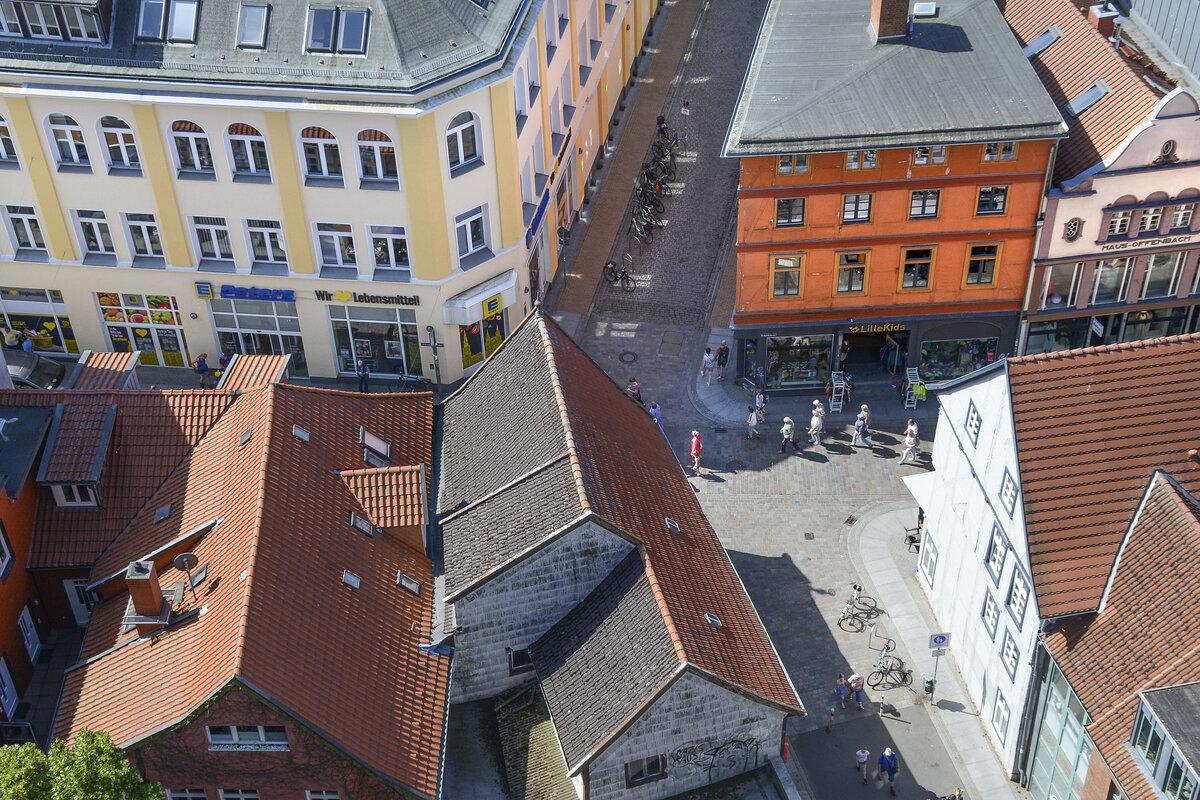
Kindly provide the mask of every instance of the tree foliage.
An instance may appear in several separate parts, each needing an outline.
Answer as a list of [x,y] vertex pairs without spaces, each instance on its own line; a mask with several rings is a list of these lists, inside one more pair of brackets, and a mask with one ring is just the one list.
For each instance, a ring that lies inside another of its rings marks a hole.
[[69,747],[61,740],[55,740],[47,754],[31,744],[0,746],[0,800],[162,800],[164,793],[159,784],[147,784],[106,732],[91,732],[85,728],[78,735],[73,746]]

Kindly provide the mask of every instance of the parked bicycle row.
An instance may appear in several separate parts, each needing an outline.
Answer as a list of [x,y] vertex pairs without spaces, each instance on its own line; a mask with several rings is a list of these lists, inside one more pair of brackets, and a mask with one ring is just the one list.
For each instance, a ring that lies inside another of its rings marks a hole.
[[874,668],[866,677],[865,683],[872,688],[884,687],[907,686],[912,683],[912,670],[903,668],[903,662],[895,653],[895,640],[877,633],[876,619],[883,613],[878,607],[875,599],[863,594],[863,587],[857,583],[852,583],[850,596],[842,608],[838,622],[838,627],[847,632],[858,633],[869,628],[870,632],[868,647],[879,652]]

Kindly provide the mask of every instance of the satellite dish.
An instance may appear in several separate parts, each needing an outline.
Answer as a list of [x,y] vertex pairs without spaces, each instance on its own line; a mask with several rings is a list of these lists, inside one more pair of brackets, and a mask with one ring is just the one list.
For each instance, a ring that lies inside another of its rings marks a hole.
[[192,579],[191,570],[197,566],[199,561],[196,555],[190,552],[184,552],[175,557],[173,561],[173,566],[177,569],[184,571],[188,577],[187,584],[195,600],[196,595]]

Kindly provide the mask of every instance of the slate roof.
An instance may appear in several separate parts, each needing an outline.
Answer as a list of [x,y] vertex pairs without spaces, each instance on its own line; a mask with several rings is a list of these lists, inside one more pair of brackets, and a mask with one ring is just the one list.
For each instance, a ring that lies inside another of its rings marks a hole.
[[569,778],[555,729],[544,701],[535,685],[514,696],[497,701],[496,714],[505,771],[508,783],[508,800],[578,800],[579,796]]
[[1188,491],[1200,492],[1200,472],[1188,458],[1188,451],[1200,445],[1200,334],[1194,334],[1008,359],[1019,471],[1034,588],[1041,616],[1052,617],[1096,610],[1116,551],[1150,476],[1158,468],[1171,472]]
[[[167,627],[149,645],[119,631],[127,595],[111,584],[94,612],[85,637],[82,662],[67,673],[54,735],[71,739],[83,726],[109,731],[119,746],[128,747],[165,728],[185,720],[208,697],[235,680],[259,692],[377,772],[428,798],[436,794],[450,659],[420,653],[418,645],[429,641],[433,615],[432,563],[410,539],[385,531],[370,538],[348,524],[348,511],[365,512],[337,468],[357,469],[363,464],[358,432],[360,423],[393,443],[393,461],[409,466],[430,462],[433,414],[430,395],[362,395],[279,384],[243,392],[110,548],[92,576],[156,550],[162,586],[170,588],[181,575],[170,566],[171,551],[163,546],[212,519],[220,522],[187,547],[208,567],[207,579],[176,608],[182,616],[202,605],[206,612]],[[425,588],[419,597],[396,585],[398,569],[418,578]],[[171,503],[168,519],[154,524],[154,510]],[[296,423],[311,432],[307,443],[291,434]],[[342,582],[346,570],[362,579],[357,589]]]
[[[445,436],[441,468],[444,507],[454,509],[486,498],[507,495],[517,479],[567,450],[577,495],[559,488],[563,519],[580,511],[594,514],[615,529],[643,543],[658,617],[655,622],[669,635],[679,664],[688,664],[781,709],[803,714],[801,703],[716,534],[703,513],[683,470],[654,422],[553,321],[533,314],[517,327],[495,354],[444,403]],[[446,564],[471,556],[468,548],[488,534],[476,531],[445,536]],[[532,512],[555,498],[513,494],[508,501],[515,516]],[[603,712],[594,705],[574,719],[555,719],[556,727],[576,725],[604,727],[582,717]],[[654,671],[654,655],[640,652],[639,670]],[[724,625],[718,629],[705,621],[707,611],[718,614]],[[594,683],[600,676],[578,669],[575,679]],[[680,533],[668,530],[665,518],[676,520]],[[623,675],[627,682],[636,680],[636,669]],[[502,565],[497,557],[491,561],[493,574]],[[479,520],[480,528],[494,520]]]
[[1059,184],[1069,181],[1110,156],[1136,125],[1145,120],[1160,97],[1136,72],[1125,59],[1087,19],[1084,13],[1070,0],[1000,0],[1004,16],[1023,47],[1053,25],[1057,25],[1064,35],[1030,60],[1053,101],[1060,108],[1102,79],[1112,90],[1078,117],[1067,117],[1069,128],[1068,138],[1059,145],[1054,170],[1054,181]]
[[[136,383],[135,368],[141,356],[138,352],[89,352],[76,365],[69,379],[60,388],[81,391],[103,391],[124,388],[137,388]],[[134,386],[127,385],[132,378]]]
[[1067,128],[1017,44],[993,0],[937,0],[937,17],[915,19],[912,33],[902,40],[875,42],[870,22],[871,0],[772,0],[761,28],[725,142],[724,156],[746,156],[1011,140],[1059,138]]
[[235,354],[221,377],[218,388],[231,391],[286,381],[290,355],[247,355]]
[[1200,769],[1200,683],[1192,683],[1147,691],[1143,695],[1143,700],[1153,711],[1166,730],[1176,748],[1194,769]]
[[[1200,599],[1200,586],[1194,578],[1200,566],[1200,508],[1191,496],[1172,483],[1168,476],[1158,472],[1146,485],[1147,502],[1121,551],[1103,613],[1069,617],[1043,638],[1050,652],[1092,719],[1087,730],[1128,800],[1152,800],[1158,796],[1126,746],[1133,731],[1139,692],[1200,680],[1200,642],[1189,624],[1146,624],[1150,620],[1176,619],[1180,609],[1193,607]],[[1132,509],[1125,521],[1133,519]]]
[[51,422],[52,408],[40,407],[15,409],[10,407],[2,409],[4,422],[2,428],[3,436],[0,440],[0,483],[10,501],[14,501],[31,473]]
[[309,3],[292,0],[275,3],[270,14],[266,50],[239,48],[236,43],[240,5],[232,2],[205,3],[200,6],[196,45],[168,45],[135,39],[139,3],[126,0],[113,1],[111,46],[5,38],[0,43],[0,70],[24,73],[49,72],[140,79],[279,88],[347,89],[396,93],[421,91],[465,73],[503,61],[515,31],[531,12],[535,17],[540,4],[519,0],[491,0],[485,10],[470,0],[363,0],[352,7],[371,9],[366,55],[337,55],[305,52]]
[[643,562],[644,554],[637,549],[631,551],[600,585],[530,648],[544,696],[556,725],[559,742],[568,764],[573,768],[641,709],[646,700],[654,696],[680,669],[680,659],[666,626]]

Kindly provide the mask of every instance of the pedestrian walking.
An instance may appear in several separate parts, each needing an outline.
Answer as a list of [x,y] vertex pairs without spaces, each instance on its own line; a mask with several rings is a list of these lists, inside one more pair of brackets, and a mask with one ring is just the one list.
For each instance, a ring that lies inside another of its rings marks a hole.
[[358,391],[361,393],[369,393],[369,385],[370,369],[368,364],[363,360],[359,360],[356,367],[356,373],[358,381]]
[[718,376],[718,381],[724,381],[726,376],[726,372],[730,353],[730,349],[727,344],[727,342],[723,340],[716,353],[716,361]]
[[852,673],[848,680],[848,688],[853,695],[859,710],[863,710],[863,695],[864,677],[857,673]]
[[715,367],[715,358],[712,352],[711,348],[706,348],[702,361],[702,365],[700,371],[700,376],[706,379],[707,386],[711,386],[712,377]]
[[651,404],[647,410],[661,430],[662,427],[662,414],[659,406],[656,402]]
[[637,382],[635,377],[631,377],[627,387],[627,391],[634,400],[643,406],[646,406],[641,396],[640,386]]
[[213,382],[210,368],[207,362],[207,354],[202,352],[192,364],[196,372],[200,377],[200,388],[213,388]]
[[860,408],[860,412],[864,417],[866,425],[865,433],[869,435],[873,432],[871,425],[872,419],[870,410],[867,404],[862,404]]
[[885,749],[878,762],[877,779],[882,779],[885,772],[887,775],[890,793],[896,795],[894,783],[895,777],[900,772],[900,766],[898,756],[890,747]]
[[752,406],[747,406],[749,414],[747,421],[747,439],[756,439],[761,437],[757,427],[759,423],[759,412]]
[[854,432],[852,438],[852,447],[861,441],[870,448],[875,447],[868,437],[868,427],[866,415],[860,412],[857,416],[854,426]]
[[26,328],[22,336],[21,344],[20,346],[22,351],[27,352],[32,352],[34,348],[32,336]]
[[700,475],[700,467],[702,455],[702,443],[699,431],[693,429],[689,453],[693,461],[692,468],[696,475]]
[[823,429],[825,413],[823,406],[819,400],[813,400],[813,410],[809,428],[810,439],[813,444],[820,444]]
[[835,686],[834,692],[839,699],[842,708],[846,708],[846,701],[849,690],[847,684],[844,674],[839,673]]
[[860,773],[864,784],[868,783],[867,770],[870,756],[870,752],[864,745],[855,752],[855,764],[854,768]]
[[914,436],[919,438],[919,434],[918,423],[914,419],[910,418],[907,421],[905,433],[907,434],[910,432]]
[[795,452],[801,450],[795,440],[795,428],[794,423],[790,417],[785,416],[783,419],[783,424],[780,430],[781,440],[780,452],[784,453],[789,442]]
[[832,733],[835,720],[835,708],[830,706],[828,720],[825,727],[826,733]]
[[911,456],[914,463],[918,461],[920,441],[917,430],[917,425],[914,420],[910,419],[907,426],[904,434],[905,438],[904,443],[905,449],[901,457],[897,463],[902,464]]

